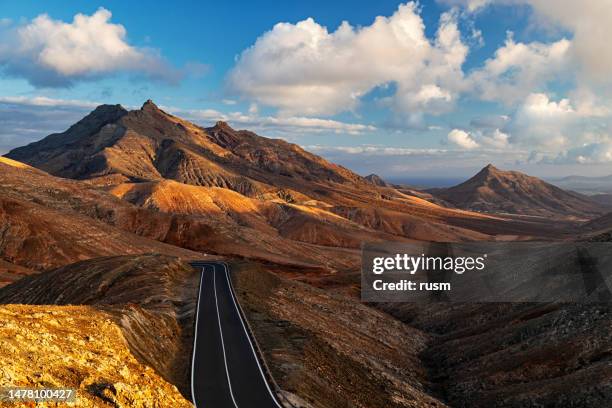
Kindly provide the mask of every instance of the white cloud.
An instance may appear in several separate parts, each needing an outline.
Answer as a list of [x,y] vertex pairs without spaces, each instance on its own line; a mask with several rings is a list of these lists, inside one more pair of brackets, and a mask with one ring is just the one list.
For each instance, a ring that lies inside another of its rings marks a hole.
[[285,114],[329,115],[355,109],[359,104],[360,98],[376,87],[395,82],[397,90],[389,102],[403,113],[418,114],[422,112],[436,113],[445,110],[454,101],[462,76],[461,66],[469,50],[461,41],[455,14],[451,12],[442,14],[435,40],[431,42],[425,35],[425,28],[416,3],[411,2],[400,6],[391,17],[378,16],[371,25],[356,28],[344,21],[333,33],[310,18],[296,24],[280,23],[257,39],[254,45],[243,51],[229,76],[229,84],[236,91],[246,97],[262,104],[279,108]]
[[562,99],[558,102],[551,101],[547,95],[542,93],[533,93],[528,96],[521,108],[521,114],[529,118],[541,118],[557,120],[566,118],[576,113],[570,103],[569,99]]
[[71,100],[52,98],[41,96],[28,97],[22,96],[0,96],[0,103],[5,104],[29,106],[54,107],[66,107],[89,108],[94,108],[100,105],[101,103],[91,101],[77,100],[69,99]]
[[102,76],[120,72],[128,72],[154,78],[173,81],[177,79],[177,72],[170,69],[161,57],[154,50],[135,47],[126,42],[126,30],[122,25],[110,23],[111,12],[101,7],[92,15],[77,14],[71,23],[55,20],[45,14],[40,15],[27,24],[9,27],[0,31],[0,64],[7,74],[26,78],[31,83],[38,86],[66,86],[76,80]]
[[247,114],[240,112],[235,112],[225,113],[212,109],[202,109],[186,110],[178,108],[168,107],[161,107],[165,110],[194,121],[216,121],[220,120],[229,122],[232,126],[244,126],[252,130],[273,130],[281,132],[284,131],[298,135],[303,132],[316,133],[329,132],[337,134],[345,134],[354,135],[376,131],[376,126],[363,124],[342,122],[337,120],[318,118],[295,116],[258,116],[257,113],[250,112]]
[[569,30],[573,33],[571,52],[573,58],[584,71],[582,72],[590,79],[611,83],[612,79],[610,75],[612,71],[612,50],[608,41],[612,36],[612,6],[609,0],[585,0],[581,1],[567,0],[522,0],[532,6],[538,15]]
[[470,12],[474,12],[478,11],[496,0],[438,0],[439,3],[445,4],[452,7],[459,6],[464,8]]
[[510,136],[497,128],[488,134],[480,130],[470,131],[459,129],[452,129],[448,134],[445,140],[441,141],[444,145],[449,143],[465,150],[470,150],[479,149],[483,151],[505,149],[510,147]]
[[509,142],[510,136],[499,129],[495,129],[490,136],[482,136],[480,140],[482,144],[488,147],[500,149],[507,148],[510,144]]
[[[534,157],[540,157],[544,162],[557,155],[565,156],[564,161],[575,159],[580,152],[585,152],[585,146],[590,145],[589,149],[603,148],[612,130],[612,120],[606,107],[594,105],[589,94],[574,92],[576,99],[562,98],[557,101],[553,100],[546,94],[536,93],[529,95],[512,116],[508,124],[504,129],[513,136],[508,140],[513,144],[535,149]],[[591,163],[596,161],[586,160],[573,160],[578,163]],[[566,153],[575,151],[576,155]],[[594,151],[589,155],[584,156],[593,156]]]
[[557,78],[569,68],[568,54],[571,42],[565,38],[549,44],[534,42],[528,44],[515,42],[511,34],[509,34],[504,45],[496,51],[494,57],[487,60],[482,68],[476,70],[469,75],[468,80],[471,91],[481,99],[493,101],[502,101],[510,105],[522,100],[528,95],[538,90],[545,90],[547,83]]
[[587,144],[569,149],[563,152],[556,157],[552,162],[559,164],[568,164],[572,163],[583,164],[597,164],[612,163],[612,142],[608,141],[607,142],[593,143]]
[[389,147],[369,145],[347,146],[335,146],[313,145],[309,145],[304,147],[310,151],[322,153],[341,153],[353,155],[382,156],[402,156],[425,155],[437,155],[452,152],[447,149],[437,149],[433,148],[423,149],[413,148],[393,147]]
[[612,8],[609,0],[584,0],[580,1],[570,0],[438,0],[442,3],[449,5],[462,7],[469,12],[476,12],[491,4],[514,5],[530,5],[536,16],[540,18],[539,25],[560,27],[572,33],[572,38],[568,52],[572,60],[581,68],[584,79],[607,83],[612,83],[610,73],[612,69],[612,50],[609,45],[609,38],[612,38]]
[[[575,126],[578,118],[574,109],[568,99],[562,99],[557,102],[549,99],[546,94],[536,93],[529,95],[513,116],[508,128],[512,135],[512,142],[536,149],[544,149],[548,151],[557,151],[567,147],[572,141],[568,136],[571,128],[576,132]],[[576,142],[580,133],[570,132]]]
[[480,147],[480,146],[468,132],[458,129],[452,129],[447,136],[447,140],[448,142],[461,148],[471,150]]

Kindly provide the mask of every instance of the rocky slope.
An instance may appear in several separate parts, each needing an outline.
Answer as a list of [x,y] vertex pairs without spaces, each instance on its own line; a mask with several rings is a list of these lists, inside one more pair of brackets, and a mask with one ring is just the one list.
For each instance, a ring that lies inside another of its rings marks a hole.
[[577,231],[578,240],[584,241],[607,242],[612,241],[612,212],[587,222],[583,223]]
[[430,189],[430,193],[460,208],[475,211],[491,213],[504,213],[550,217],[559,217],[584,219],[593,218],[606,212],[606,208],[585,196],[569,191],[565,191],[541,180],[515,171],[502,171],[489,164],[473,177],[463,183],[453,187],[442,189]]
[[358,408],[447,407],[444,403],[429,393],[430,385],[426,369],[419,356],[424,351],[430,335],[405,325],[385,314],[364,305],[352,298],[281,278],[256,265],[243,263],[234,266],[236,290],[273,375],[290,400],[298,406],[329,408],[352,407]]
[[0,259],[0,288],[14,282],[19,279],[30,274],[35,273],[35,271]]
[[[119,337],[108,348],[117,347],[117,353],[127,349],[129,353],[117,354],[117,358],[129,354],[127,361],[137,360],[142,366],[151,367],[164,381],[176,385],[185,397],[189,398],[189,376],[193,329],[193,322],[199,277],[197,272],[177,258],[161,255],[140,255],[99,258],[72,264],[46,272],[26,277],[13,284],[0,289],[0,304],[14,304],[41,305],[37,308],[24,308],[22,318],[41,323],[45,321],[45,315],[57,311],[62,314],[66,329],[81,333],[79,340],[91,336]],[[92,352],[89,342],[80,340],[71,352],[75,355]],[[121,360],[115,361],[112,353],[99,356],[100,360],[109,359],[105,365],[120,364]],[[56,355],[60,365],[48,367],[50,373],[63,370],[61,355]],[[87,369],[83,368],[81,381],[90,377],[93,365]],[[39,359],[46,359],[45,347],[41,346]],[[88,316],[95,320],[86,325],[80,324]],[[85,305],[79,308],[59,307],[57,306]],[[108,333],[99,333],[104,328],[109,328]],[[34,334],[30,334],[31,340],[35,341]],[[49,351],[55,346],[49,343]],[[36,312],[45,312],[37,317]],[[130,387],[138,385],[136,380]]]
[[489,304],[386,305],[385,310],[410,325],[428,334],[430,341],[422,356],[424,362],[429,368],[433,385],[432,390],[451,406],[459,408],[532,407],[612,407],[612,307],[608,304]]
[[371,183],[376,186],[383,187],[392,187],[392,185],[386,182],[386,181],[376,174],[371,174],[365,177],[365,179]]
[[[239,224],[248,217],[247,226],[261,234],[275,233],[265,225],[273,224],[281,219],[289,219],[292,231],[272,225],[273,229],[292,240],[325,246],[354,247],[362,225],[373,238],[380,232],[389,234],[388,224],[393,224],[393,234],[407,239],[428,240],[453,240],[494,239],[495,235],[507,235],[510,222],[498,218],[443,207],[444,202],[407,190],[400,191],[389,185],[381,185],[379,178],[367,179],[285,141],[265,138],[248,131],[236,130],[222,122],[206,129],[166,113],[149,100],[138,110],[128,111],[117,105],[103,105],[66,131],[10,152],[7,156],[59,176],[82,180],[91,186],[112,189],[115,194],[135,204],[150,208],[191,213],[188,195],[212,194],[206,201],[215,201],[217,206],[232,208],[235,195],[217,193],[214,188],[229,190],[259,202],[281,204],[267,206],[265,219],[249,225],[258,216],[249,217],[244,210],[236,220]],[[511,235],[522,229],[524,235],[531,236],[539,228],[513,221]],[[310,215],[314,212],[339,214],[345,221],[326,213],[324,223]],[[209,188],[196,194],[183,185]],[[493,227],[483,232],[481,220]],[[173,203],[168,202],[169,192],[176,196]],[[355,220],[342,214],[360,214]],[[189,202],[180,204],[180,197],[185,197]],[[149,186],[133,186],[142,182]]]
[[[217,194],[230,199],[220,201],[216,208],[226,214],[223,218],[211,213],[182,211],[178,208],[164,208],[172,212],[166,212],[146,206],[140,208],[105,191],[99,190],[83,182],[54,177],[38,170],[0,163],[0,191],[1,215],[5,221],[0,234],[0,255],[2,259],[16,265],[39,270],[97,256],[150,252],[164,253],[189,258],[202,258],[200,254],[179,248],[188,248],[195,251],[248,257],[306,266],[327,267],[334,270],[348,267],[357,263],[357,252],[338,259],[335,249],[285,239],[269,227],[265,230],[253,228],[239,218],[258,220],[254,215],[245,214],[240,205],[251,201],[246,197],[227,189],[216,189]],[[201,194],[193,196],[183,204],[188,205],[195,200],[204,206]],[[188,192],[197,187],[174,183],[178,186],[184,186]],[[236,200],[238,207],[232,211],[231,200]],[[258,225],[266,224],[263,218]],[[171,245],[164,245],[157,240]]]
[[291,180],[348,183],[364,182],[358,175],[311,154],[298,147],[283,141],[263,138],[247,131],[236,131],[222,121],[210,128],[202,128],[162,111],[151,101],[147,101],[140,110],[127,111],[119,105],[102,105],[65,132],[51,135],[41,141],[11,151],[6,157],[26,163],[55,175],[69,178],[86,179],[117,174],[122,175],[134,181],[166,179],[172,179],[188,184],[229,188],[247,195],[254,195],[270,190],[275,190],[280,184],[296,184]]
[[183,257],[187,259],[202,256],[193,252],[143,237],[116,226],[121,223],[114,214],[138,210],[127,208],[123,202],[111,196],[84,189],[79,183],[55,178],[35,169],[24,168],[14,163],[0,162],[0,257],[3,261],[0,267],[9,282],[27,273],[27,269],[39,271],[47,268],[56,267],[80,260],[108,255],[149,253],[154,252]]
[[[1,305],[0,310],[0,335],[3,340],[0,346],[0,386],[40,388],[56,387],[77,389],[74,406],[86,408],[117,407],[149,407],[158,406],[182,408],[192,407],[191,403],[180,394],[175,386],[161,378],[154,370],[138,361],[130,351],[125,338],[112,315],[89,306],[45,306]],[[36,407],[56,407],[58,403],[37,403]],[[1,403],[5,406],[35,406],[16,403]]]

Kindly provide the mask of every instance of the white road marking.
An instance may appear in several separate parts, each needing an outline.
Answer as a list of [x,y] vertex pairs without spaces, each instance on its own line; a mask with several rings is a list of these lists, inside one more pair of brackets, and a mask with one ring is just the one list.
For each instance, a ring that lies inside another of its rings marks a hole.
[[226,373],[227,378],[231,397],[235,407],[238,408],[238,406],[236,402],[233,394],[231,382],[227,363],[226,354],[224,343],[223,333],[221,325],[220,316],[217,297],[216,284],[216,270],[213,264],[213,281],[215,300],[219,327],[223,352],[223,356]]
[[[216,286],[216,264],[210,264],[202,267],[195,317],[196,321],[195,326],[194,347],[192,356],[191,385],[192,398],[195,407],[197,408],[195,397],[194,387],[195,377],[194,372],[197,341],[198,325],[199,320],[198,318],[200,302],[200,298],[203,287],[204,274],[207,266],[212,267],[214,296],[222,346],[225,369],[229,387],[230,393],[234,406],[238,408],[233,392],[228,367],[224,342],[223,331],[221,325]],[[253,344],[251,340],[239,309],[232,284],[229,275],[228,269],[226,264],[222,263],[233,304],[246,336],[263,380],[270,395],[278,408],[283,408],[272,391],[267,381]]]
[[191,382],[191,391],[193,403],[195,408],[197,408],[194,389],[195,376],[194,373],[195,365],[195,361],[197,342],[198,324],[199,320],[198,318],[200,301],[200,297],[202,289],[203,280],[205,269],[205,265],[201,270],[200,285],[198,291],[198,295],[195,313],[195,323],[194,346],[192,352]]
[[236,301],[232,284],[229,277],[227,265],[224,263],[222,263],[225,271],[226,278],[230,292],[235,308],[237,314],[242,325],[244,331],[249,343],[260,372],[267,389],[276,405],[280,408],[283,408],[279,403],[276,398],[269,385],[262,368],[258,358],[253,344],[251,340],[247,330],[245,324],[239,311],[238,306]]

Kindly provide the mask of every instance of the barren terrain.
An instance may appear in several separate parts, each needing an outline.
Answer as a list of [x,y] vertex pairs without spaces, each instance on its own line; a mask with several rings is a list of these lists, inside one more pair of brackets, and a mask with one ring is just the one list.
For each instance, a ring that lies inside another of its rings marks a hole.
[[[0,161],[0,279],[4,337],[17,338],[0,346],[0,359],[16,355],[16,365],[3,373],[3,382],[18,385],[63,384],[79,388],[82,406],[146,406],[159,397],[163,406],[189,406],[189,369],[198,275],[186,262],[195,259],[225,259],[231,262],[236,289],[270,368],[286,396],[302,407],[508,407],[541,406],[603,407],[611,405],[611,310],[605,305],[554,305],[516,304],[366,305],[359,302],[359,250],[363,241],[411,241],[610,240],[612,225],[604,207],[581,195],[556,188],[533,177],[489,167],[455,188],[426,192],[389,184],[376,175],[363,177],[285,141],[265,138],[220,122],[206,129],[167,113],[148,100],[140,109],[129,111],[118,105],[102,105],[69,129],[12,152]],[[66,359],[52,358],[51,350],[66,354]]]

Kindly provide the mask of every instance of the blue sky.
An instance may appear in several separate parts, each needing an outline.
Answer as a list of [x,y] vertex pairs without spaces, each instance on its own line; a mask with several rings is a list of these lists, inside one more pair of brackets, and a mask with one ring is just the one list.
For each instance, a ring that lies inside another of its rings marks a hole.
[[148,4],[120,1],[0,2],[0,153],[62,130],[100,103],[119,103],[135,109],[149,98],[168,111],[207,126],[222,118],[237,128],[248,128],[266,136],[286,139],[364,174],[374,172],[390,178],[466,177],[490,161],[502,168],[520,169],[536,175],[551,177],[573,174],[600,175],[612,173],[612,74],[612,54],[606,41],[612,34],[612,12],[604,0],[588,0],[578,5],[569,0],[440,0],[415,3],[391,1],[321,1],[183,2]]

